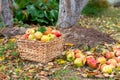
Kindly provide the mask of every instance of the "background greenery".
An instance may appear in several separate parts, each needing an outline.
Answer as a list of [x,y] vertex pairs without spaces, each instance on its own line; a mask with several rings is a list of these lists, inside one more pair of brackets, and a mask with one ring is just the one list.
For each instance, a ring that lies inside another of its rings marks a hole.
[[100,13],[107,9],[111,6],[108,2],[108,0],[89,0],[88,4],[86,5],[82,12],[82,14],[90,16],[96,16],[100,14],[102,14]]
[[59,5],[58,0],[22,0],[24,1],[19,0],[15,0],[13,3],[14,7],[14,18],[15,22],[19,21],[23,21],[23,22],[31,24],[31,23],[33,24],[48,25],[55,25],[57,21],[58,17],[58,11],[59,7],[58,7]]
[[[31,24],[49,25],[55,25],[58,19],[59,4],[59,0],[21,0],[23,1],[19,0],[13,0],[13,4],[14,10],[13,8],[14,18],[14,24],[20,26],[25,27],[29,27],[29,26]],[[82,13],[84,15],[93,16],[97,16],[110,7],[110,6],[107,1],[108,0],[89,0],[89,2],[83,10]],[[0,19],[0,27],[2,27],[2,24]],[[26,25],[28,24],[29,24],[29,25]]]

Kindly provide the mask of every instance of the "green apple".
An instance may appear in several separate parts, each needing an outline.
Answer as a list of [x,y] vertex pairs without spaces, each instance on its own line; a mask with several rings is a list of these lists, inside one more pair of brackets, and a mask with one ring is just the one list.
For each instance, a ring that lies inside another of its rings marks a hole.
[[85,63],[84,62],[82,59],[83,58],[77,58],[74,60],[74,64],[76,67],[80,67],[84,66]]
[[38,32],[34,32],[36,33],[34,34],[36,39],[41,39],[41,38],[43,34],[41,32],[37,31]]
[[55,36],[54,34],[48,34],[48,38],[49,36],[50,40],[52,40],[56,37]]
[[47,35],[43,35],[41,38],[41,41],[44,42],[48,42],[50,39]]
[[69,52],[66,57],[67,57],[68,62],[69,61],[73,61],[75,59],[74,52]]
[[30,34],[28,37],[29,40],[35,40],[35,38],[34,34]]

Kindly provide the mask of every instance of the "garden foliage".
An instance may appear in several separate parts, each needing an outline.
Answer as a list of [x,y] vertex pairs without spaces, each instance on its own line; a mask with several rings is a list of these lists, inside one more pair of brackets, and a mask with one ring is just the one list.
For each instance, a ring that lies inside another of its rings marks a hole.
[[15,21],[22,21],[26,23],[27,23],[31,24],[29,23],[37,24],[39,23],[41,25],[55,25],[57,21],[58,15],[58,8],[59,10],[58,5],[59,5],[58,2],[59,4],[58,0],[22,0],[24,1],[19,0],[15,0],[13,3],[14,9],[14,15]]
[[83,10],[82,13],[86,15],[92,16],[92,15],[96,16],[102,12],[103,11],[110,7],[110,5],[107,0],[89,0],[88,4],[86,6]]

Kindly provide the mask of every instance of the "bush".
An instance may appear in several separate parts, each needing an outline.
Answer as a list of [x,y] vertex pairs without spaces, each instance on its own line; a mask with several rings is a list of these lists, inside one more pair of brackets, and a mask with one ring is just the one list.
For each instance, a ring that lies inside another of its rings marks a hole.
[[22,0],[24,1],[19,0],[15,0],[15,2],[13,2],[14,8],[14,18],[18,20],[19,21],[23,21],[25,23],[33,24],[37,24],[39,23],[41,25],[55,25],[57,21],[58,17],[58,12],[59,6],[58,8],[59,3],[58,5],[58,0]]
[[88,4],[86,6],[83,10],[82,13],[86,15],[91,15],[96,16],[100,13],[106,9],[110,7],[110,5],[107,0],[89,0]]

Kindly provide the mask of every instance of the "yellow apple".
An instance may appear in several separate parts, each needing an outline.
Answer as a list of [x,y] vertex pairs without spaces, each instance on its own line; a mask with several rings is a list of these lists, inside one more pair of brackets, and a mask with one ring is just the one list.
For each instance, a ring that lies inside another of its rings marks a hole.
[[47,35],[43,35],[41,38],[41,41],[44,42],[48,42],[50,39]]
[[37,31],[38,32],[34,32],[36,33],[34,34],[36,39],[41,39],[41,38],[43,34],[41,32]]
[[112,73],[113,70],[113,66],[111,65],[106,65],[102,67],[102,72],[105,73]]
[[106,62],[106,58],[102,56],[100,57],[98,57],[97,60],[100,64],[105,64]]
[[71,51],[67,52],[67,55],[66,56],[68,61],[73,61],[75,59],[74,52],[73,51],[69,52]]
[[35,33],[35,29],[27,29],[26,32],[26,34],[34,34]]

